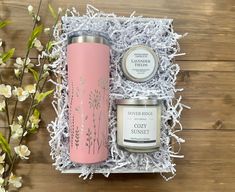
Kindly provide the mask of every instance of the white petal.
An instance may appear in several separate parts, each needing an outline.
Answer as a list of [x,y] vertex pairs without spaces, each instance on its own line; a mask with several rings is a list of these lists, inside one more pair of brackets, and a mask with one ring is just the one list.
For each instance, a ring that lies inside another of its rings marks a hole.
[[62,8],[60,6],[58,9],[58,14],[62,12]]
[[23,60],[19,57],[17,57],[16,62],[18,64],[23,65]]
[[27,58],[26,63],[27,66],[30,62],[31,61],[30,58]]
[[44,33],[48,34],[50,32],[50,28],[45,28],[44,31]]
[[20,188],[22,185],[22,183],[20,182],[15,182],[14,185],[16,188]]
[[1,176],[0,178],[0,184],[1,186],[4,182],[4,180]]
[[28,7],[28,12],[31,13],[33,12],[33,7],[34,6],[30,5]]

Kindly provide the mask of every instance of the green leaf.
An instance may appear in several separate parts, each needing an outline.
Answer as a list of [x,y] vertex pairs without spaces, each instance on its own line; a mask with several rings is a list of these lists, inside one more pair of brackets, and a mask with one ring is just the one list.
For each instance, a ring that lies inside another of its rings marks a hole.
[[34,111],[33,115],[37,118],[39,118],[40,114],[39,110],[38,109],[34,109]]
[[48,7],[51,14],[54,19],[58,18],[57,17],[57,15],[55,11],[51,5],[52,4],[48,4]]
[[49,41],[46,45],[46,50],[49,52],[51,49],[53,45],[54,41]]
[[9,158],[11,157],[11,151],[10,146],[3,135],[2,134],[0,131],[0,145],[3,151],[8,154]]
[[32,48],[33,47],[33,43],[36,37],[37,37],[41,34],[43,27],[44,26],[40,25],[36,27],[35,27],[28,41],[28,49]]
[[0,21],[0,29],[6,26],[12,22],[8,20],[4,20],[6,21]]
[[54,88],[53,90],[49,90],[49,91],[42,93],[44,92],[37,94],[36,94],[35,98],[38,103],[39,103],[45,99],[46,97],[54,92]]
[[30,72],[32,72],[33,75],[36,82],[38,82],[39,78],[39,76],[38,72],[31,68],[29,68]]
[[37,132],[38,128],[35,126],[29,129],[28,130],[29,133],[33,134]]
[[7,52],[2,54],[1,57],[2,57],[2,61],[5,63],[7,61],[14,55],[15,49],[16,48],[13,48],[11,49]]

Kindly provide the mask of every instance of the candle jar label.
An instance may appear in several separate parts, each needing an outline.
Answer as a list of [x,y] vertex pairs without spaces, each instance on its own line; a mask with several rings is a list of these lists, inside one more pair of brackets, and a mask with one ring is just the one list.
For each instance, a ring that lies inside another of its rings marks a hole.
[[135,147],[147,147],[156,146],[157,140],[157,123],[156,118],[158,114],[157,115],[158,112],[156,107],[147,107],[149,108],[138,106],[134,106],[136,107],[130,107],[124,108],[123,115],[123,119],[126,119],[123,123],[123,141],[124,145]]

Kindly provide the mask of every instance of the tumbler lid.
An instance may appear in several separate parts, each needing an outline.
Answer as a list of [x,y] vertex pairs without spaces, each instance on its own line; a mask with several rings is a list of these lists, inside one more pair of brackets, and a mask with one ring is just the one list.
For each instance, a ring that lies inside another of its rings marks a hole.
[[77,36],[78,35],[69,37],[68,42],[68,44],[77,43],[85,43],[83,42],[92,43],[97,43],[104,44],[109,46],[110,44],[108,40],[104,37],[103,36],[99,36],[95,35],[96,36],[90,35],[81,35]]

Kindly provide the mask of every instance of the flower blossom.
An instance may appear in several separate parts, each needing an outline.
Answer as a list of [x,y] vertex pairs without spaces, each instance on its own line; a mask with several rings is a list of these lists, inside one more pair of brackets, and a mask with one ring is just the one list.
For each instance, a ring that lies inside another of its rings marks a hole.
[[20,87],[17,88],[15,87],[14,86],[13,95],[17,96],[19,101],[23,101],[27,99],[29,95],[29,92]]
[[27,91],[32,94],[33,93],[37,92],[36,91],[36,84],[31,84],[26,86],[25,87],[25,91]]
[[29,14],[32,14],[33,13],[33,9],[34,9],[32,5],[30,5],[27,7]]
[[0,164],[6,163],[5,162],[5,152],[4,154],[0,156]]
[[14,187],[19,188],[22,186],[22,182],[21,184],[22,177],[19,177],[15,176],[12,172],[9,178],[9,183],[13,185]]
[[1,101],[3,102],[0,102],[0,112],[4,111],[6,106],[6,105],[5,101]]
[[16,123],[12,123],[14,124],[10,125],[11,131],[11,135],[12,133],[11,138],[13,139],[17,139],[21,137],[23,133],[23,129],[21,125]]
[[35,48],[39,51],[42,51],[43,49],[43,47],[40,41],[41,40],[39,40],[36,38],[35,37],[34,43],[33,43]]
[[32,68],[34,66],[31,62],[30,64],[31,61],[28,57],[26,60],[19,57],[16,59],[16,63],[14,65],[16,68],[22,71],[24,67],[25,64],[25,73],[28,73],[28,68]]
[[11,86],[10,85],[0,84],[0,95],[1,95],[7,98],[10,98],[12,94],[11,91]]
[[29,159],[29,157],[27,156],[29,156],[31,152],[30,151],[26,145],[21,145],[14,147],[14,149],[17,155],[20,155],[18,156],[22,159]]

